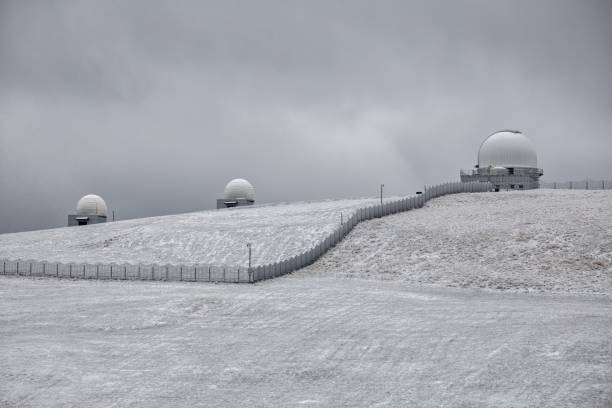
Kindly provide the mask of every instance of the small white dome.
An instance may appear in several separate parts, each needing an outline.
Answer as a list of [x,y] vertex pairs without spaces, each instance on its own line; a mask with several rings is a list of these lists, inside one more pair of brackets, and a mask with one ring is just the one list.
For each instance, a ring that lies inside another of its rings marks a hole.
[[229,200],[244,199],[254,201],[254,196],[255,194],[253,186],[246,180],[242,179],[234,179],[229,182],[226,186],[224,192],[224,199]]
[[485,168],[490,166],[511,168],[518,167],[537,168],[537,156],[535,148],[531,140],[518,131],[506,130],[494,133],[484,140],[480,147],[478,154],[478,164],[480,168]]
[[99,196],[94,194],[90,194],[83,197],[79,200],[77,204],[76,211],[77,215],[94,215],[107,216],[107,207],[105,201]]

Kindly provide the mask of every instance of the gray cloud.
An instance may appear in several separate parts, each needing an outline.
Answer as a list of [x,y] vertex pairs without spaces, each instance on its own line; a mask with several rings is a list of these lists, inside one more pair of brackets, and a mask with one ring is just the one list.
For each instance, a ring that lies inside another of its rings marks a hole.
[[612,39],[612,6],[609,1],[563,1],[365,2],[37,2],[3,1],[0,8],[0,232],[61,226],[81,195],[92,192],[102,195],[121,219],[211,208],[230,177],[246,177],[255,184],[258,202],[373,195],[382,181],[390,194],[408,193],[423,185],[457,178],[459,169],[473,166],[478,145],[489,133],[501,128],[519,128],[529,135],[537,146],[546,179],[612,178],[612,55],[608,50]]

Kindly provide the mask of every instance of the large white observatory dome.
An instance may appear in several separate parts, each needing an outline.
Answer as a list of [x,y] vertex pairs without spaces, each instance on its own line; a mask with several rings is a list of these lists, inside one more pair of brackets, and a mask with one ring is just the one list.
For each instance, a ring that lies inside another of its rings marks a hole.
[[511,168],[518,167],[537,168],[537,156],[535,148],[531,140],[519,131],[509,130],[505,130],[494,133],[484,140],[480,147],[478,154],[478,164],[479,168],[485,168],[490,166]]
[[224,197],[226,200],[230,200],[245,199],[250,201],[254,201],[254,196],[255,194],[253,186],[246,180],[238,178],[230,181],[226,186],[224,192]]
[[90,194],[83,197],[79,200],[77,204],[76,211],[77,215],[94,215],[107,216],[107,207],[105,201],[99,196],[94,194]]

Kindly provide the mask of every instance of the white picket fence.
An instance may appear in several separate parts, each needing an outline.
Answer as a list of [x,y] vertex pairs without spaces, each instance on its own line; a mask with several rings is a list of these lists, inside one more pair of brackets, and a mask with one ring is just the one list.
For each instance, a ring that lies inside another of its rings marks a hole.
[[287,259],[273,263],[255,266],[251,268],[245,266],[187,265],[129,264],[113,264],[61,263],[27,260],[2,260],[0,274],[11,275],[70,278],[95,279],[143,280],[210,282],[252,283],[288,274],[311,264],[339,242],[360,222],[389,215],[420,208],[431,199],[450,194],[492,191],[492,184],[480,182],[451,182],[430,187],[421,194],[355,210],[328,236],[306,251]]

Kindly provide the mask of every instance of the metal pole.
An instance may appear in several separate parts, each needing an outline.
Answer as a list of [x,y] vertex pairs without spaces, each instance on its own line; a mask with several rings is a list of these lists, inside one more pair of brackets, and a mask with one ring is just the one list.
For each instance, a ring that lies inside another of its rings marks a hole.
[[382,206],[383,200],[383,192],[384,184],[381,184],[380,187],[380,200]]
[[341,211],[341,225],[343,225],[343,214]]
[[115,219],[115,210],[112,210],[112,220],[114,223]]
[[251,257],[252,253],[251,248],[251,243],[247,243],[246,245],[248,249],[248,267],[251,268]]
[[248,253],[248,272],[249,282],[253,282],[252,271],[252,247],[251,243],[247,243]]

